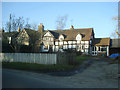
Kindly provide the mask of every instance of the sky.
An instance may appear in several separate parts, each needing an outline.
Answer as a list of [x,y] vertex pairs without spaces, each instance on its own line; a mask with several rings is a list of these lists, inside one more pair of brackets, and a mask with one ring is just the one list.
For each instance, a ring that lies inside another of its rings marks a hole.
[[17,17],[22,16],[25,18],[23,19],[29,18],[29,22],[30,24],[34,24],[34,23],[38,25],[41,23],[43,23],[45,30],[55,30],[56,28],[56,20],[61,16],[67,16],[67,20],[65,29],[70,29],[71,25],[73,25],[75,29],[86,28],[93,28],[95,33],[95,37],[98,38],[110,37],[111,33],[115,30],[117,24],[118,23],[111,18],[118,16],[118,2],[2,2],[2,20],[3,26],[9,19],[9,17],[10,13],[15,15]]

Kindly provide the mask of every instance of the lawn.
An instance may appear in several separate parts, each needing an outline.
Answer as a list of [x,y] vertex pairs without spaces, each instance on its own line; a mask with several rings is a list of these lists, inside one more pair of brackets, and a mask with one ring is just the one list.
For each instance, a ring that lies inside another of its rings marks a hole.
[[81,63],[89,58],[88,56],[76,56],[76,60],[75,60],[77,64],[78,62],[78,64],[64,65],[56,64],[52,65],[38,64],[34,63],[30,63],[16,62],[2,62],[2,67],[5,68],[13,69],[24,70],[30,71],[45,72],[49,72],[64,71],[69,70],[77,68],[80,64],[83,64]]
[[30,63],[14,62],[3,62],[2,65],[3,68],[17,69],[22,70],[34,71],[43,72],[52,72],[59,71],[70,70],[74,68],[76,67],[73,65],[56,65],[58,64],[54,65],[46,65],[42,64]]
[[78,56],[77,55],[76,60],[81,63],[84,61],[90,59],[88,58],[92,58],[89,56]]

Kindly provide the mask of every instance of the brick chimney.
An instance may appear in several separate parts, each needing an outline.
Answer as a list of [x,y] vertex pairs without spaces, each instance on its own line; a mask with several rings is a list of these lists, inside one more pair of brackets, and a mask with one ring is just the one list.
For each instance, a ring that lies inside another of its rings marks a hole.
[[75,29],[74,28],[73,24],[72,26],[71,24],[71,30]]
[[44,33],[44,26],[41,22],[40,25],[38,27],[38,31],[42,33],[43,31]]
[[18,26],[18,32],[20,32],[20,28]]

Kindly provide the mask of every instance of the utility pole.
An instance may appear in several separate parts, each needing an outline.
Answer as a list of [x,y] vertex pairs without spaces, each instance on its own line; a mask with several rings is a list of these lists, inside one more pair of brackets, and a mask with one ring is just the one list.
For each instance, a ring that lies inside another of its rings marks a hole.
[[9,32],[11,32],[11,15],[10,13],[9,20]]

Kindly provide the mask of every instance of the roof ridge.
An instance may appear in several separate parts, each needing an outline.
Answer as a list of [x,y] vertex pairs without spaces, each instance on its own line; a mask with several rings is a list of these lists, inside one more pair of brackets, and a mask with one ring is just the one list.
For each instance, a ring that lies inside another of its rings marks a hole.
[[[94,29],[92,28],[80,28],[76,29],[72,29],[75,30],[83,30]],[[52,31],[61,31],[68,30],[72,30],[70,29],[64,29],[62,30],[49,30]]]

